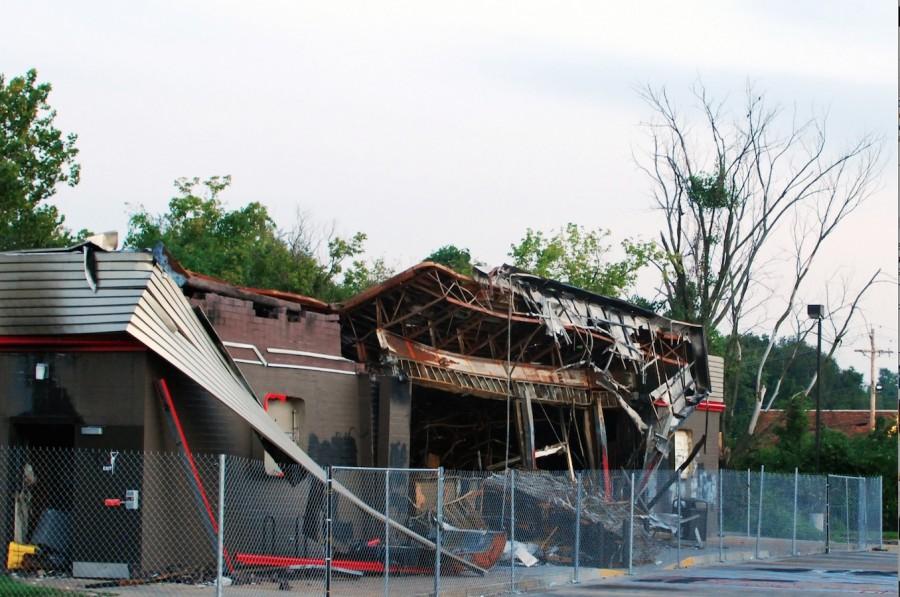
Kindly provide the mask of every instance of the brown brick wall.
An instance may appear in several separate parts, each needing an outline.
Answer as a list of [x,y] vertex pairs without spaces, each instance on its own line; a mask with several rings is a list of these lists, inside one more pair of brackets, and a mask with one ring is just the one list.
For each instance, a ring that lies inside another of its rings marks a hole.
[[202,308],[222,339],[228,341],[254,344],[258,347],[274,347],[340,356],[340,327],[337,315],[328,315],[302,310],[298,306],[296,312],[289,314],[286,308],[264,308],[267,313],[276,317],[257,316],[252,302],[208,293],[203,298],[192,298],[191,303]]
[[[221,339],[226,342],[253,345],[267,364],[238,362],[239,367],[260,399],[269,393],[283,394],[304,400],[305,419],[301,433],[300,445],[320,464],[357,465],[360,459],[360,434],[361,430],[357,372],[363,371],[358,364],[341,358],[340,341],[340,325],[337,316],[304,311],[298,304],[297,309],[264,307],[255,309],[253,302],[207,293],[201,298],[192,298],[191,302],[203,309]],[[254,349],[232,347],[227,348],[234,359],[247,361],[261,361]],[[273,353],[269,349],[278,349],[307,352],[316,355],[296,355]],[[310,369],[282,367],[277,365],[303,366]]]
[[360,433],[357,376],[323,372],[265,367],[258,365],[239,363],[240,368],[260,399],[268,393],[279,393],[304,400],[305,409],[305,429],[301,429],[301,447],[321,465],[357,465]]

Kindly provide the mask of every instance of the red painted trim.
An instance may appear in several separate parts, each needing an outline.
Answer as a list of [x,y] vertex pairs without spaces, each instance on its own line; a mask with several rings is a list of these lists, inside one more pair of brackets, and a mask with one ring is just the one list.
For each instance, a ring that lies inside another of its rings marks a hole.
[[0,336],[0,351],[37,351],[46,350],[68,352],[142,352],[148,350],[145,346],[136,340],[122,336],[118,337],[83,335],[67,335],[65,336]]
[[[175,426],[191,471],[194,481],[197,487],[214,532],[218,534],[218,524],[205,490],[200,478],[199,473],[178,415],[171,395],[166,383],[165,379],[159,378],[158,383]],[[223,549],[226,563],[230,572],[233,572],[234,568],[229,555],[227,549]]]
[[697,406],[697,410],[702,411],[707,411],[717,413],[723,413],[726,409],[724,402],[713,402],[705,401]]
[[264,411],[268,411],[268,404],[270,400],[275,400],[279,401],[286,402],[288,398],[287,395],[278,393],[268,393],[264,396],[263,403]]
[[[292,566],[325,566],[325,560],[320,558],[304,558],[258,554],[236,553],[235,558],[238,563],[250,566],[264,566],[284,568]],[[349,560],[336,559],[332,561],[332,567],[367,573],[384,573],[384,565],[382,561]],[[410,574],[429,574],[434,570],[430,567],[402,566],[393,565],[388,567],[391,573]]]

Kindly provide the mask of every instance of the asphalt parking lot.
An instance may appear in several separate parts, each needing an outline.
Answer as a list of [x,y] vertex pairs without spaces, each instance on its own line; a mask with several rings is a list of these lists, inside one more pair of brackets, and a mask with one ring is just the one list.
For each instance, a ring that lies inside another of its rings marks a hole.
[[602,595],[658,596],[665,593],[725,596],[735,594],[794,593],[799,595],[872,594],[898,595],[898,554],[886,552],[856,552],[824,554],[772,560],[762,560],[730,564],[721,564],[676,570],[667,570],[631,577],[616,577],[587,584],[575,585],[544,593],[545,597],[590,597]]

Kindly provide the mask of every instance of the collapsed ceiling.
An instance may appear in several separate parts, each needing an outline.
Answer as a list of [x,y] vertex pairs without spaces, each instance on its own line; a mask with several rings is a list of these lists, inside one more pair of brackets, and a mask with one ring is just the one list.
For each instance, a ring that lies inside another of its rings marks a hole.
[[527,467],[535,467],[535,405],[591,412],[595,418],[596,457],[605,464],[608,450],[603,410],[622,412],[639,440],[627,464],[653,470],[668,453],[673,433],[694,408],[708,397],[710,389],[705,338],[702,327],[668,319],[621,300],[601,296],[507,266],[467,277],[441,265],[426,262],[419,264],[335,307],[341,315],[345,356],[367,363],[370,371],[407,377],[415,386],[472,397],[515,401],[518,409],[515,416],[522,447],[519,459]]

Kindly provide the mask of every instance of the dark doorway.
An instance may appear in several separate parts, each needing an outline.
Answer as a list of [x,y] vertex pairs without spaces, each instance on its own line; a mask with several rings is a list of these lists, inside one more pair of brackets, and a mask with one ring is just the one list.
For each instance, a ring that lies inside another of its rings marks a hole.
[[75,427],[72,422],[38,421],[31,417],[22,417],[11,422],[11,433],[12,445],[9,449],[7,462],[10,491],[7,502],[9,515],[6,523],[17,539],[28,543],[38,541],[43,545],[49,544],[56,549],[53,553],[59,558],[46,562],[52,567],[66,565],[68,553],[68,541],[60,538],[67,534],[63,529],[68,526],[73,505],[73,494],[75,475],[74,447]]

